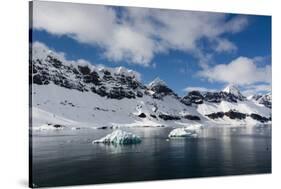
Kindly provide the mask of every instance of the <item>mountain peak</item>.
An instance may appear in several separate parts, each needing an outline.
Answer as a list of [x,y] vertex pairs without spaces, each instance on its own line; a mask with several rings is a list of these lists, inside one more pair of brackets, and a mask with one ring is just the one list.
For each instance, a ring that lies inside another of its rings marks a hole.
[[167,86],[165,82],[158,77],[157,77],[151,82],[150,82],[148,86],[150,87],[159,86]]
[[233,84],[230,84],[226,86],[223,90],[223,92],[229,93],[234,95],[238,97],[241,96],[243,96],[240,91],[238,87],[239,86],[237,86]]

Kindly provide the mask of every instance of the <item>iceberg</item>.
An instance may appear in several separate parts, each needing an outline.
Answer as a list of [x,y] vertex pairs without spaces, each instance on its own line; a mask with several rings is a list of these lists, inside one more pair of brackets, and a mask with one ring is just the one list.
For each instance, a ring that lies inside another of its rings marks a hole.
[[96,143],[113,144],[137,144],[141,142],[141,141],[140,137],[132,133],[123,131],[121,130],[115,130],[115,131],[98,140],[95,140],[91,143],[95,144]]
[[174,129],[170,132],[168,136],[169,138],[180,137],[197,137],[198,134],[197,133],[195,130],[191,130],[187,128],[178,128]]

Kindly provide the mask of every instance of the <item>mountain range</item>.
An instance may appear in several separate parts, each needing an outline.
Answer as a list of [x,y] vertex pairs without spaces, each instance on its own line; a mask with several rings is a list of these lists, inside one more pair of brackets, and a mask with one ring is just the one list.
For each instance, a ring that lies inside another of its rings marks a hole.
[[30,81],[32,101],[32,123],[34,127],[40,126],[46,124],[69,126],[74,128],[89,127],[105,128],[110,127],[133,126],[183,126],[192,124],[213,125],[249,125],[271,123],[271,106],[272,100],[271,93],[262,95],[254,95],[246,98],[235,85],[228,85],[224,90],[213,92],[209,91],[191,91],[182,97],[178,95],[163,81],[159,78],[157,78],[147,85],[143,84],[137,72],[122,67],[112,68],[101,66],[91,64],[85,61],[77,61],[75,62],[66,60],[60,55],[43,46],[37,45],[33,45],[31,50],[30,69]]

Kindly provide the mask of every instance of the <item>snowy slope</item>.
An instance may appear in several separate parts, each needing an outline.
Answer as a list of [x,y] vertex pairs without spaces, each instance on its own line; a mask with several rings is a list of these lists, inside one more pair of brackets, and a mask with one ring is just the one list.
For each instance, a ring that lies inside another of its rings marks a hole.
[[[38,126],[44,123],[49,123],[53,124],[60,123],[65,125],[94,127],[111,126],[157,126],[168,125],[172,121],[165,121],[159,118],[150,117],[150,115],[158,116],[159,114],[178,115],[199,115],[195,107],[186,108],[186,106],[173,97],[167,96],[163,100],[155,99],[149,96],[135,99],[125,99],[119,100],[102,97],[89,91],[87,92],[82,92],[63,88],[53,84],[47,85],[33,85],[33,104],[34,126]],[[178,124],[172,123],[176,125],[195,122],[183,119]],[[147,116],[144,118],[139,117],[142,112]]]

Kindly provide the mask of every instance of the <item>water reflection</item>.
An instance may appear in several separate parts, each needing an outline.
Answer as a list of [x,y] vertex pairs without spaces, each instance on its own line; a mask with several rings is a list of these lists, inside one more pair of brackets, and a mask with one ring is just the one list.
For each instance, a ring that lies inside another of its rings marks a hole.
[[33,137],[33,173],[35,183],[39,186],[45,186],[110,182],[176,178],[226,175],[239,174],[267,173],[271,171],[271,127],[246,127],[237,128],[225,127],[213,127],[201,129],[197,138],[175,139],[168,139],[168,135],[172,128],[129,128],[123,129],[141,136],[142,140],[141,144],[129,145],[119,145],[91,144],[93,140],[98,139],[112,132],[112,129],[98,130],[81,130],[52,133],[37,133]]
[[140,144],[125,145],[119,144],[107,144],[99,143],[97,144],[92,144],[94,145],[98,148],[106,153],[111,154],[124,153],[128,152],[132,152],[136,153],[137,152],[141,152],[140,149]]

